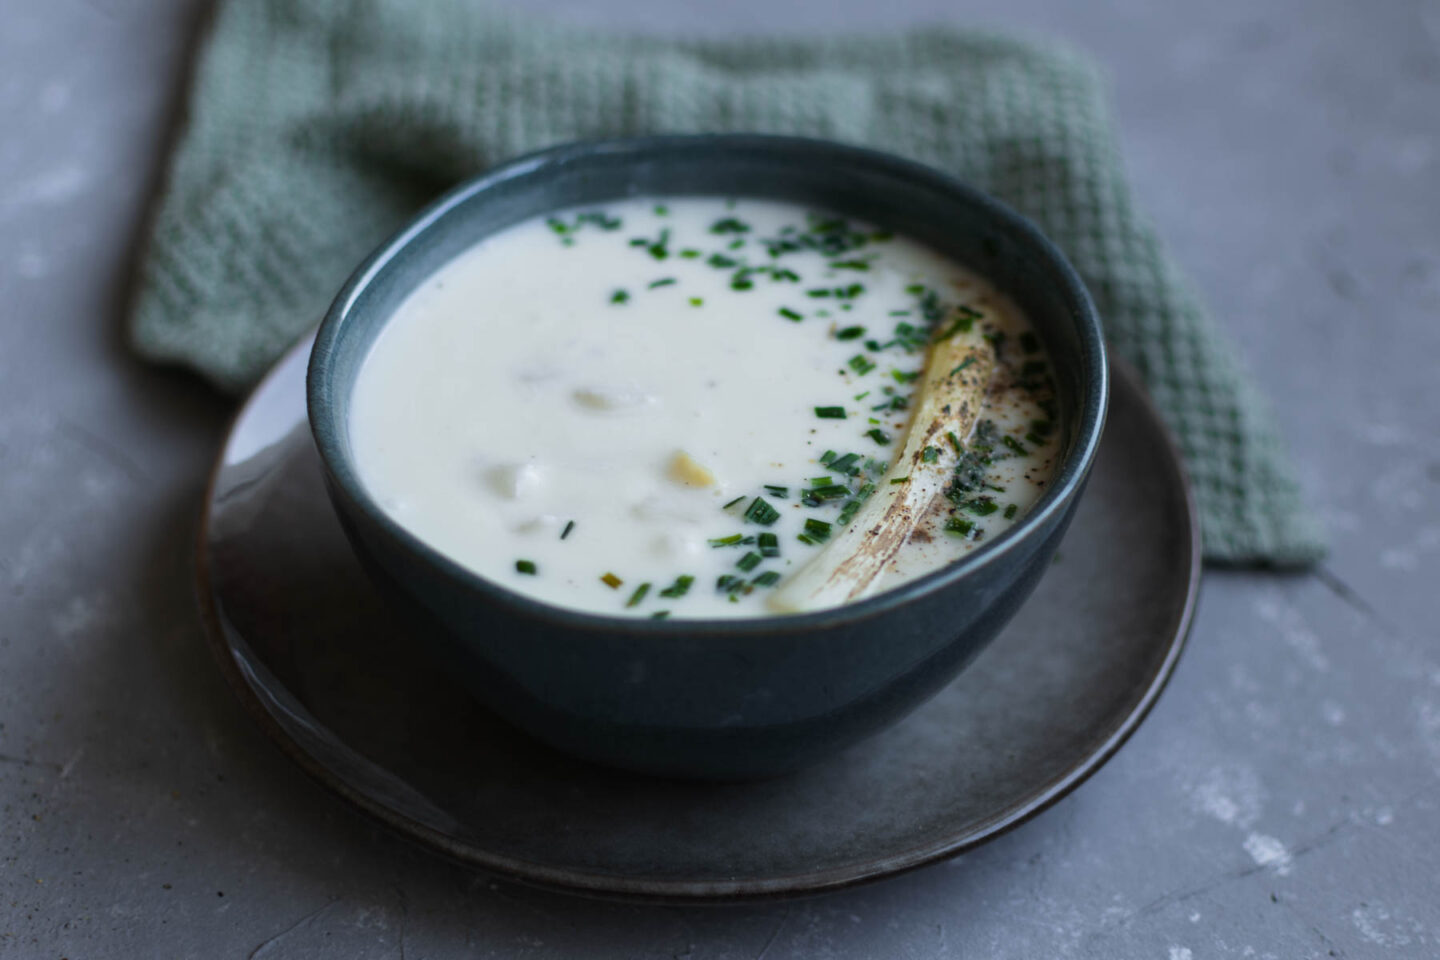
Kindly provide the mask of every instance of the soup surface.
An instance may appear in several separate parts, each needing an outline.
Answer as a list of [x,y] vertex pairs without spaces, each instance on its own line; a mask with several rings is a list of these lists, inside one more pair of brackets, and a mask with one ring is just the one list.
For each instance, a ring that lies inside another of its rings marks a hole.
[[676,198],[622,201],[524,222],[481,241],[435,272],[408,297],[379,335],[355,384],[348,431],[361,479],[385,511],[432,547],[497,583],[552,604],[601,614],[683,618],[769,615],[788,578],[823,554],[881,486],[908,481],[885,472],[901,453],[929,345],[950,330],[985,339],[995,355],[973,430],[923,451],[916,464],[945,461],[945,491],[929,504],[875,585],[882,590],[937,569],[1003,532],[1043,494],[1062,444],[1052,382],[1042,345],[1017,307],[982,278],[916,243],[869,225],[770,201]]

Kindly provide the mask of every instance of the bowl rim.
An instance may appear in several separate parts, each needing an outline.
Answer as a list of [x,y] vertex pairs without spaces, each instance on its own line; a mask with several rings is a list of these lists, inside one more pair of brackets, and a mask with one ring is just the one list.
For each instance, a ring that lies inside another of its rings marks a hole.
[[[878,150],[814,138],[748,133],[657,135],[573,141],[527,153],[467,179],[431,203],[376,248],[349,276],[320,323],[306,370],[307,420],[331,487],[391,539],[447,577],[531,619],[542,619],[567,630],[672,637],[679,633],[706,637],[751,638],[783,632],[822,632],[833,626],[883,615],[914,600],[950,587],[1017,549],[1074,502],[1094,461],[1108,413],[1110,374],[1100,316],[1080,276],[1057,246],[1033,222],[991,195],[933,167]],[[369,494],[339,436],[348,427],[341,419],[337,392],[353,389],[353,379],[340,383],[333,364],[341,338],[355,326],[348,322],[361,295],[416,241],[479,194],[550,167],[561,169],[591,157],[632,154],[654,160],[654,153],[718,149],[806,155],[807,159],[861,165],[957,198],[974,207],[1031,250],[1070,306],[1080,345],[1081,388],[1086,401],[1075,428],[1075,446],[1062,461],[1047,490],[1023,518],[993,540],[941,568],[858,601],[813,612],[728,618],[671,616],[659,620],[588,612],[538,600],[474,571],[436,549],[391,517]]]

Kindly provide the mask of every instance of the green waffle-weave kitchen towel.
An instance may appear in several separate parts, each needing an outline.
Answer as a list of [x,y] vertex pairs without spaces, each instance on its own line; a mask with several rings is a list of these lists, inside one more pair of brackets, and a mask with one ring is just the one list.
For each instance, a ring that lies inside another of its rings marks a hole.
[[1207,558],[1232,563],[1304,564],[1321,556],[1323,541],[1303,505],[1264,405],[1131,197],[1117,153],[1104,74],[1076,52],[984,33],[933,28],[882,36],[704,41],[604,34],[459,0],[227,0],[219,8],[197,70],[186,129],[174,155],[143,263],[131,330],[134,347],[147,358],[191,365],[227,391],[244,391],[295,338],[314,325],[349,272],[377,243],[443,188],[517,154],[571,139],[660,132],[745,131],[800,134],[874,146],[938,166],[998,196],[1040,224],[1077,265],[1103,314],[1111,345],[1138,367],[1185,452],[1199,502]]

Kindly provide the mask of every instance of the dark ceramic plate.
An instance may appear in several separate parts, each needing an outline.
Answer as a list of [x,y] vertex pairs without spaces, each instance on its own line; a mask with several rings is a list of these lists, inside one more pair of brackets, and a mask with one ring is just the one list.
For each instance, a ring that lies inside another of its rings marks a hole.
[[308,340],[288,354],[254,393],[236,420],[212,479],[200,541],[199,588],[213,650],[237,694],[266,731],[308,772],[363,810],[433,849],[510,878],[576,892],[651,900],[722,901],[823,892],[894,874],[974,847],[1045,809],[1099,768],[1136,728],[1163,688],[1183,646],[1199,582],[1198,527],[1178,457],[1131,373],[1117,368],[1105,438],[1085,496],[1056,562],[1018,616],[965,673],[904,721],[847,752],[799,773],[761,783],[717,785],[655,780],[596,767],[554,752],[497,720],[422,656],[374,595],[352,555],[328,502],[305,417],[304,385]]

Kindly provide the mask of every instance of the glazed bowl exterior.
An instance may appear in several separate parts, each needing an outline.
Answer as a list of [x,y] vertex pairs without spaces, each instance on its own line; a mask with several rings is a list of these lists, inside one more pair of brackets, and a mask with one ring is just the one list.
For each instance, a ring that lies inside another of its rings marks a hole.
[[[320,327],[308,369],[307,410],[332,501],[351,543],[377,583],[409,614],[412,639],[451,667],[492,710],[560,750],[607,765],[674,778],[743,779],[775,775],[815,762],[895,722],[943,687],[986,646],[1024,601],[1049,565],[1077,504],[1103,430],[1109,375],[1099,318],[1081,281],[1056,247],[1025,219],[983,193],[933,169],[875,151],[815,140],[757,135],[700,135],[585,142],[557,147],[510,162],[454,189],[381,247],[347,282]],[[906,234],[990,278],[1026,311],[1050,353],[1061,411],[1064,451],[1048,490],[1027,516],[1006,532],[950,566],[861,602],[817,613],[742,619],[652,620],[590,614],[538,602],[473,573],[425,544],[383,512],[356,471],[348,431],[351,396],[362,363],[383,326],[407,295],[444,263],[489,234],[539,214],[633,196],[700,196],[770,198],[846,214]]]

